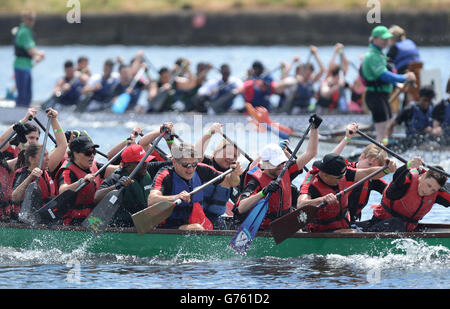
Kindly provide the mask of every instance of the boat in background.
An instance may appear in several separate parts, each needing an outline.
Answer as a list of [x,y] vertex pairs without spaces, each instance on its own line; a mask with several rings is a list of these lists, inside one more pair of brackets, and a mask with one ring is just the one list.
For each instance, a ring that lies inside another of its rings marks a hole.
[[[90,122],[94,121],[101,122],[113,122],[124,123],[128,121],[133,121],[144,124],[160,124],[166,121],[179,122],[184,122],[193,126],[196,117],[201,117],[203,124],[220,121],[222,123],[237,123],[248,124],[248,115],[236,112],[218,115],[210,115],[197,113],[175,112],[152,113],[140,114],[132,112],[128,112],[123,114],[116,114],[109,110],[105,110],[100,112],[94,112],[76,113],[74,107],[66,107],[58,109],[58,117],[61,122],[74,120]],[[362,124],[372,124],[371,115],[363,114],[333,114],[322,116],[324,128],[329,132],[337,128],[341,130],[343,125],[355,121]],[[15,102],[7,100],[0,100],[0,123],[10,124],[22,118],[26,114],[27,108],[21,107],[15,107]],[[275,121],[292,128],[296,131],[300,131],[307,127],[310,115],[289,115],[275,114],[270,118]],[[45,121],[45,114],[40,108],[40,104],[35,103],[31,105],[39,111],[37,117],[41,121]]]

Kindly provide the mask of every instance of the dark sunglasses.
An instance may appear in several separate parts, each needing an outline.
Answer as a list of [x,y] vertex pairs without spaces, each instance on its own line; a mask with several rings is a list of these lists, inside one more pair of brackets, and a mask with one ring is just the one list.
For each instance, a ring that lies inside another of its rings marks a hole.
[[90,156],[93,154],[95,155],[96,153],[96,149],[90,149],[83,152],[84,155],[89,157]]
[[191,167],[196,168],[198,164],[198,162],[190,163],[184,163],[178,162],[180,163],[182,167],[187,168]]

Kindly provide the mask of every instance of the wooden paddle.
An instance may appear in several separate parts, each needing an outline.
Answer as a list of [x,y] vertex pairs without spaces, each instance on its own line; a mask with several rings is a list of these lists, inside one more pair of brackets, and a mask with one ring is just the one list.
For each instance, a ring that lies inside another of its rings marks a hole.
[[[112,112],[120,114],[124,113],[129,104],[131,97],[130,92],[126,91],[123,93],[117,98],[112,107]],[[133,90],[135,86],[145,71],[145,66],[142,66],[136,74],[133,79],[127,90],[129,89]]]
[[[139,235],[142,235],[148,232],[165,220],[172,214],[174,208],[182,202],[182,199],[178,199],[173,202],[159,202],[140,211],[132,215],[132,219]],[[220,175],[201,185],[197,187],[191,192],[188,194],[191,196],[222,179],[233,171],[231,168],[226,171]]]
[[[61,193],[35,212],[34,215],[39,223],[45,223],[52,222],[62,217],[72,205],[75,200],[78,193],[80,191],[90,183],[88,182],[84,182],[75,189],[76,190],[68,189]],[[117,159],[128,146],[127,145],[116,154],[95,173],[94,177],[98,176],[101,173],[113,162]]]
[[[357,129],[357,133],[369,141],[373,143],[388,153],[402,162],[406,164],[408,161],[403,157],[394,152],[366,134]],[[424,168],[425,167],[434,171],[442,174],[450,178],[450,174],[440,169],[433,166],[427,165],[429,164],[424,164]]]
[[[116,189],[109,192],[105,196],[92,211],[88,216],[82,223],[82,225],[92,232],[94,235],[99,236],[102,234],[105,229],[110,223],[121,204],[122,194],[126,187],[122,186],[119,190]],[[164,131],[156,138],[149,149],[129,176],[129,178],[133,178],[136,174],[141,168],[145,161],[148,157],[154,150],[156,146],[166,133]]]
[[[310,205],[306,205],[290,213],[271,222],[270,225],[273,237],[276,243],[279,244],[299,230],[305,227],[309,223],[313,222],[319,210],[327,205],[327,202],[323,202],[317,206]],[[386,169],[389,166],[386,164],[378,169],[352,185],[336,194],[336,198],[340,198],[344,194],[352,190],[356,187],[362,185],[366,181]]]
[[389,100],[389,104],[392,105],[393,103],[398,97],[401,93],[405,92],[406,93],[408,91],[409,87],[413,85],[415,83],[412,81],[406,81],[403,87],[401,88],[396,88],[393,93]]
[[[268,210],[271,194],[268,194],[265,198],[260,200],[252,209],[244,221],[239,229],[230,242],[230,246],[238,253],[245,256],[247,250],[249,246],[253,240],[262,222],[265,217]],[[305,139],[311,128],[313,124],[311,121],[302,138],[298,143],[296,147],[292,153],[289,159],[276,179],[279,184],[284,174],[288,169],[291,165],[295,163],[294,157],[297,153]]]
[[[21,209],[18,216],[20,221],[34,226],[36,223],[35,219],[32,213],[33,210],[39,208],[41,202],[42,194],[38,184],[40,177],[36,177],[34,181],[28,185],[26,190],[24,199],[21,206]],[[51,123],[52,117],[53,116],[49,115],[46,127],[46,132],[44,136],[44,140],[41,148],[41,152],[38,166],[42,171],[42,167],[48,138],[48,134]]]

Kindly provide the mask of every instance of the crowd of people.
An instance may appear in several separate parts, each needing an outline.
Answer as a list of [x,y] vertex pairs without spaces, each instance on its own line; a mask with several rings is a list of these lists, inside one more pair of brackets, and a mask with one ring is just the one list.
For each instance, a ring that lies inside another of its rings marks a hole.
[[[268,210],[260,228],[268,229],[271,221],[305,205],[318,205],[325,201],[327,206],[319,210],[314,221],[304,228],[310,232],[328,232],[350,228],[361,231],[413,231],[419,222],[431,209],[435,203],[450,207],[450,195],[445,188],[447,178],[442,167],[425,170],[422,158],[416,157],[399,168],[387,157],[387,153],[374,144],[367,146],[356,162],[349,162],[340,155],[358,129],[358,123],[347,124],[345,136],[332,152],[312,164],[310,169],[305,167],[318,155],[319,131],[322,119],[315,114],[310,117],[310,132],[305,152],[290,161],[289,142],[284,140],[277,144],[267,144],[261,151],[259,156],[244,168],[239,159],[242,151],[233,141],[225,138],[219,142],[210,156],[203,154],[214,134],[224,136],[221,123],[214,123],[194,145],[184,141],[177,135],[171,122],[164,123],[156,130],[144,134],[139,126],[133,129],[130,136],[110,149],[107,155],[109,162],[102,165],[95,160],[98,146],[84,130],[64,131],[58,120],[58,112],[51,108],[46,111],[56,147],[50,152],[46,152],[46,145],[39,143],[40,129],[31,122],[37,111],[31,107],[23,119],[7,128],[0,136],[1,149],[0,178],[1,189],[0,220],[8,222],[22,221],[20,214],[29,186],[36,181],[39,193],[33,196],[32,211],[36,212],[66,191],[72,190],[74,195],[53,210],[53,220],[42,222],[51,224],[80,225],[110,191],[124,187],[118,212],[114,215],[111,226],[133,227],[132,215],[156,203],[180,200],[170,216],[159,224],[157,228],[186,229],[237,229],[259,201],[270,195]],[[373,207],[373,218],[361,222],[361,211],[367,205],[372,189],[382,194],[381,202]],[[374,176],[346,194],[337,195],[341,190],[375,172]],[[192,190],[226,172],[225,177],[192,195]],[[170,155],[151,145],[164,139],[170,150]],[[307,171],[302,184],[298,187],[292,183],[303,171]],[[394,172],[391,184],[381,178]],[[286,164],[290,164],[280,180],[276,180]]]
[[[141,113],[155,113],[174,110],[221,114],[233,110],[244,111],[246,108],[233,107],[233,103],[238,95],[255,107],[261,106],[270,111],[292,114],[340,112],[361,113],[368,108],[372,114],[377,134],[377,140],[386,139],[389,134],[388,127],[394,122],[390,97],[395,85],[402,89],[402,83],[414,84],[418,77],[416,72],[409,71],[411,63],[421,63],[419,51],[415,43],[406,36],[405,30],[395,24],[389,28],[382,26],[375,27],[370,35],[368,52],[361,57],[362,62],[360,66],[356,65],[345,56],[343,44],[335,44],[333,54],[327,67],[319,56],[319,48],[310,45],[308,57],[303,61],[297,56],[289,63],[283,62],[277,67],[270,70],[258,59],[249,67],[244,78],[233,76],[229,64],[224,63],[218,68],[209,63],[203,62],[196,63],[195,70],[188,59],[182,58],[177,59],[174,64],[157,68],[147,59],[141,50],[131,61],[125,61],[121,57],[106,59],[104,63],[103,72],[93,73],[89,67],[89,57],[80,56],[76,64],[70,59],[64,63],[64,74],[56,83],[51,96],[45,103],[44,107],[75,106],[80,111],[95,111],[110,109],[120,95],[126,93],[131,94],[126,110]],[[28,12],[22,15],[22,23],[14,31],[14,45],[16,58],[14,65],[17,93],[16,102],[17,106],[29,106],[32,98],[31,87],[31,71],[33,64],[45,60],[45,52],[36,48],[32,33],[35,20],[35,14]],[[401,110],[418,104],[419,98],[405,95]],[[358,71],[358,75],[352,82],[348,82],[346,77],[350,66]],[[216,78],[208,78],[208,73],[212,70],[218,71],[221,75]],[[275,75],[280,76],[278,81],[273,80]],[[141,74],[141,68],[145,66],[145,73]],[[389,47],[387,54],[382,51]]]

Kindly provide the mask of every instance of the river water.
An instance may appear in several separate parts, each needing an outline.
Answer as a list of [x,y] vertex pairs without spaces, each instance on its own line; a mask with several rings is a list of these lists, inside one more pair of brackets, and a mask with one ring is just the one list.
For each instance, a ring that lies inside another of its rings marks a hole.
[[[286,259],[270,257],[256,259],[237,257],[227,260],[202,260],[188,259],[178,256],[171,259],[151,258],[117,255],[97,255],[86,252],[83,247],[69,253],[51,249],[42,251],[0,247],[0,288],[92,288],[219,289],[312,289],[320,288],[337,289],[365,288],[369,289],[434,288],[450,288],[450,250],[437,246],[427,246],[417,241],[398,241],[396,253],[387,253],[379,258],[362,255],[345,256],[335,255],[310,255]],[[234,73],[240,77],[255,59],[260,59],[270,68],[276,67],[281,60],[289,61],[295,55],[306,57],[307,49],[301,46],[297,47],[169,47],[117,46],[99,47],[81,46],[45,47],[47,59],[33,70],[35,100],[43,100],[47,98],[56,80],[60,75],[63,62],[69,58],[75,61],[79,55],[89,56],[92,72],[99,72],[106,57],[121,55],[127,60],[142,48],[156,67],[171,64],[179,56],[188,57],[194,64],[200,61],[208,61],[217,66],[224,62],[229,62]],[[68,122],[63,123],[64,129],[83,128],[106,150],[127,136],[134,126],[141,125],[147,132],[160,124],[136,123],[132,121],[123,123]],[[450,47],[429,47],[420,49],[427,68],[440,68],[443,82],[449,78],[450,56]],[[12,71],[12,48],[1,47],[0,52],[0,64],[3,69],[0,79],[0,85],[7,85]],[[423,222],[450,223],[450,216],[445,208],[437,206],[424,218]],[[358,63],[358,57],[365,52],[365,47],[349,46],[346,51],[352,61]],[[318,52],[326,65],[331,56],[332,47],[321,47]],[[333,145],[320,144],[318,159],[331,150]],[[377,192],[372,194],[368,205],[378,202],[381,197]],[[371,209],[367,206],[363,211],[363,220],[371,218]],[[219,138],[214,137],[206,153],[210,152]],[[258,139],[258,133],[252,132],[247,140]],[[304,173],[294,181],[298,185],[303,181]],[[356,77],[356,72],[350,68],[349,79]],[[195,141],[201,134],[194,134],[190,140]],[[448,162],[443,162],[444,167],[448,170],[450,166]],[[4,129],[6,125],[0,125],[0,129]],[[399,249],[405,254],[397,254]],[[226,132],[229,136],[234,132]],[[161,146],[167,150],[166,145]]]

